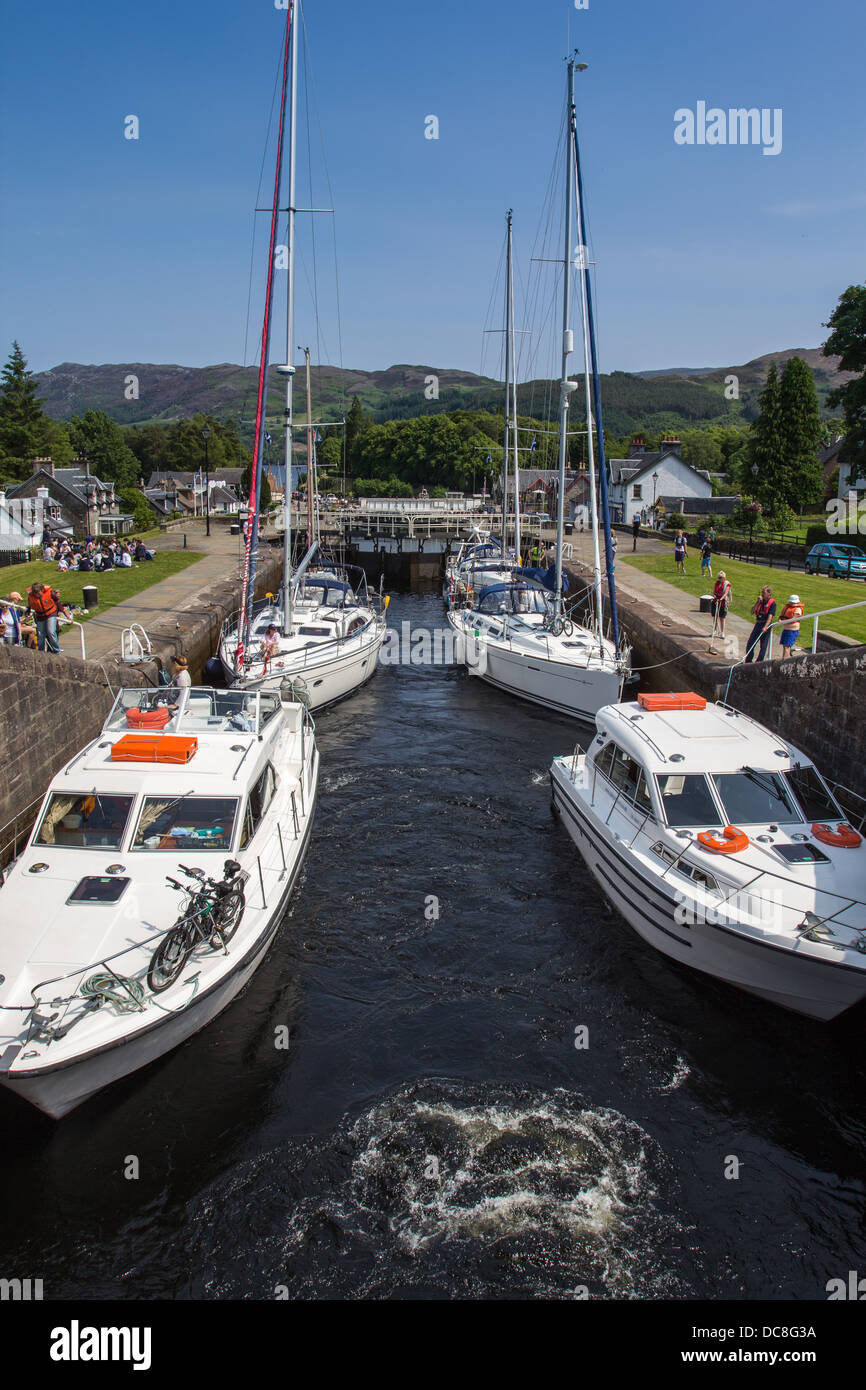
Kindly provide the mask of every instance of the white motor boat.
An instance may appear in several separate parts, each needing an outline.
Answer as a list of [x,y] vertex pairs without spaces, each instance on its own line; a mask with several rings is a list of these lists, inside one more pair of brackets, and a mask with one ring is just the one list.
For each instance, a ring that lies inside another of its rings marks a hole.
[[210,1023],[249,981],[274,939],[307,850],[316,802],[318,759],[312,720],[303,703],[284,704],[276,694],[201,688],[121,689],[101,734],[72,759],[52,780],[26,849],[6,873],[0,895],[0,1083],[57,1119],[96,1092],[158,1058]]
[[815,1019],[829,1020],[866,996],[866,845],[863,840],[866,799],[827,783],[804,753],[739,711],[692,695],[641,695],[636,702],[613,705],[598,712],[597,734],[587,751],[554,759],[550,774],[554,807],[606,897],[641,937],[671,958],[770,1001]]
[[225,622],[218,653],[227,684],[249,689],[281,690],[287,698],[300,697],[316,711],[358,690],[375,672],[385,632],[388,596],[369,597],[363,572],[349,567],[337,567],[293,577],[290,621],[280,600],[268,599],[254,608],[249,639],[244,641],[246,627],[243,614],[235,614]]
[[486,586],[471,604],[448,608],[448,622],[461,641],[457,648],[464,653],[469,672],[511,694],[573,717],[591,721],[602,706],[619,701],[629,668],[629,649],[618,650],[609,639],[556,614],[553,596],[543,585],[520,580]]

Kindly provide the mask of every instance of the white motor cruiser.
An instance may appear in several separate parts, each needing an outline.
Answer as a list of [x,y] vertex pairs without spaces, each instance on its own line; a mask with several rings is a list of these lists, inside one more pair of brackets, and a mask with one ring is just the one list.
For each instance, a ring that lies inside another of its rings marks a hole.
[[554,807],[607,898],[641,937],[670,957],[763,998],[816,1019],[829,1020],[866,996],[866,845],[863,840],[866,799],[827,783],[803,753],[747,716],[721,703],[711,705],[696,695],[641,695],[636,702],[613,705],[598,712],[597,735],[586,752],[554,759],[550,772]]
[[7,872],[0,893],[0,1083],[57,1119],[107,1085],[160,1057],[206,1025],[234,999],[256,970],[277,932],[307,849],[316,801],[319,762],[312,720],[303,703],[285,704],[273,693],[171,688],[121,690],[101,733],[65,766],[51,783],[26,849]]

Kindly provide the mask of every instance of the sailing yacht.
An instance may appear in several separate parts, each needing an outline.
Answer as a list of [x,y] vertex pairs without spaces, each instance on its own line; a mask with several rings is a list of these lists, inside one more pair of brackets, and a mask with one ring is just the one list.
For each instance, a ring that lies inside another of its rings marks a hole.
[[211,1022],[250,980],[274,939],[307,851],[316,803],[319,761],[311,715],[301,702],[283,703],[277,694],[205,688],[120,689],[101,733],[58,772],[49,787],[27,847],[6,873],[0,892],[4,928],[0,950],[0,1083],[52,1117],[60,1118],[93,1094],[165,1054]]
[[[375,672],[386,629],[387,597],[370,595],[363,572],[334,569],[321,555],[315,487],[315,430],[312,423],[309,349],[305,349],[306,377],[307,503],[307,551],[297,568],[293,568],[292,491],[293,386],[296,369],[292,362],[294,340],[296,176],[296,120],[298,49],[301,30],[300,0],[294,0],[288,16],[270,237],[266,303],[259,374],[249,511],[241,608],[222,625],[218,654],[225,680],[232,688],[278,690],[289,698],[300,697],[316,711],[357,691]],[[257,558],[266,391],[273,299],[273,273],[288,104],[288,267],[286,313],[286,357],[276,368],[285,378],[285,478],[283,504],[283,581],[278,599],[256,604],[254,597]]]
[[[604,634],[592,412],[590,404],[590,371],[597,377],[588,280],[581,278],[594,572],[593,627],[582,626],[567,615],[563,604],[567,583],[562,567],[569,400],[578,383],[568,379],[569,358],[573,350],[573,332],[570,326],[570,269],[572,262],[572,211],[574,170],[580,180],[573,90],[574,62],[569,63],[568,117],[570,138],[566,144],[566,195],[562,361],[556,561],[553,571],[513,569],[507,577],[500,566],[486,572],[483,560],[478,566],[480,583],[455,586],[447,616],[464,652],[468,671],[512,694],[575,718],[591,719],[600,707],[619,699],[630,668],[630,649],[619,639],[606,493],[603,497],[612,634]],[[506,296],[506,442],[504,472],[508,469],[508,422],[510,413],[514,461],[515,547],[520,554],[516,381],[511,381],[514,358],[512,216],[507,216]],[[595,384],[601,478],[606,484],[600,406]],[[579,232],[583,242],[583,204],[578,194]]]

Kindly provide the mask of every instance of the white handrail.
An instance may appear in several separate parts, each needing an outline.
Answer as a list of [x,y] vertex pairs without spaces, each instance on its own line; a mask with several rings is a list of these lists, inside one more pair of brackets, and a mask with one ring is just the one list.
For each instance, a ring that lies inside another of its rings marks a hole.
[[[813,634],[811,652],[815,654],[817,646],[818,619],[829,614],[859,607],[866,606],[866,600],[856,601],[856,602],[813,613],[804,613],[799,621],[813,621]],[[730,667],[727,685],[723,702],[727,700],[733,670],[744,663],[749,650],[753,650],[760,640],[760,634],[751,647],[747,649],[746,655]],[[781,627],[783,623],[791,621],[791,619],[777,619],[765,631],[772,633],[776,627]]]

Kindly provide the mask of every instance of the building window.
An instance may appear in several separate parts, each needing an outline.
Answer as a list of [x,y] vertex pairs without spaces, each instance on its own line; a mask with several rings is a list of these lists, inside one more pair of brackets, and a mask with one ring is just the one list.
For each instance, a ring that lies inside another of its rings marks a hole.
[[633,493],[632,491],[633,501],[642,500],[642,485],[638,484],[633,485]]

